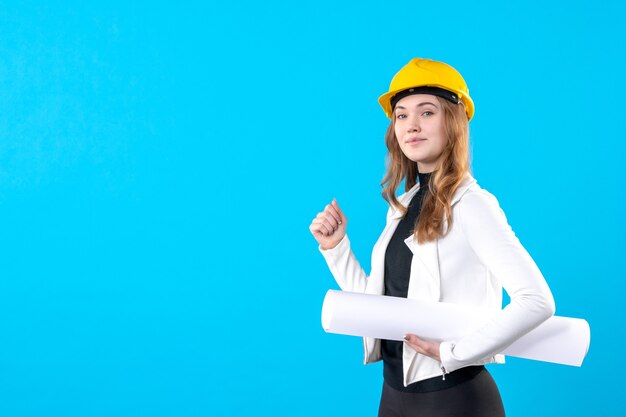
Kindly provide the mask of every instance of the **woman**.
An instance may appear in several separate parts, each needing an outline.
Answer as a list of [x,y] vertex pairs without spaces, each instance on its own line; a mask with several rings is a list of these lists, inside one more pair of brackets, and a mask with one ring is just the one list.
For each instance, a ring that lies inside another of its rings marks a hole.
[[[504,416],[504,409],[498,388],[483,364],[504,362],[503,349],[553,315],[556,308],[551,292],[536,264],[517,239],[495,197],[480,187],[471,174],[469,162],[469,123],[475,111],[465,80],[454,68],[442,62],[415,57],[395,75],[388,91],[379,98],[379,103],[391,121],[385,137],[388,154],[387,172],[382,182],[382,196],[389,204],[386,226],[373,249],[371,274],[367,276],[352,252],[346,231],[347,219],[335,199],[317,216],[309,227],[332,273],[342,290],[463,304],[493,310],[493,318],[481,329],[459,340],[431,341],[414,334],[406,334],[404,342],[364,338],[365,364],[383,360],[384,381],[378,416]],[[512,301],[503,309],[501,295],[503,286]],[[396,191],[403,179],[405,193],[396,197]]]

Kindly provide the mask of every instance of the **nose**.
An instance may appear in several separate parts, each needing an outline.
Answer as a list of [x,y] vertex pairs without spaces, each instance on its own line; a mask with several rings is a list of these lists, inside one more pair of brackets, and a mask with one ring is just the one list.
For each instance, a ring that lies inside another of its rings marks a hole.
[[421,131],[421,128],[419,122],[419,118],[417,114],[409,116],[408,125],[407,123],[408,132],[417,132]]

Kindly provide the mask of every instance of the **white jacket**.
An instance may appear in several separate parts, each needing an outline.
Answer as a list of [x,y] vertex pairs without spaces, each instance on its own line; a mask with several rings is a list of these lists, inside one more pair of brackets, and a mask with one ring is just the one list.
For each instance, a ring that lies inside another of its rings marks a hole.
[[[407,298],[431,300],[469,305],[494,310],[491,321],[479,330],[459,340],[443,341],[440,346],[441,363],[417,352],[405,343],[403,349],[404,386],[467,366],[489,363],[504,363],[504,356],[498,353],[555,314],[555,304],[551,292],[541,272],[513,232],[496,198],[481,187],[469,173],[464,181],[454,194],[452,202],[453,224],[447,235],[435,241],[419,244],[411,236],[404,241],[413,253]],[[384,295],[384,261],[386,248],[402,216],[401,212],[390,206],[385,227],[373,249],[371,261],[371,273],[368,277],[350,248],[350,243],[347,234],[333,249],[325,250],[319,248],[341,290]],[[381,361],[380,339],[364,338],[365,364]],[[419,188],[418,184],[397,198],[406,207]],[[502,286],[511,298],[510,303],[502,310]],[[448,225],[444,219],[444,230]]]

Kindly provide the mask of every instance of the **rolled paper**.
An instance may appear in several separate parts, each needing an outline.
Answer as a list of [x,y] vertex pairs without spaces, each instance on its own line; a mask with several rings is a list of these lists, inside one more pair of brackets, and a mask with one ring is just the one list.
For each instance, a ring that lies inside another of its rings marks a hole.
[[[322,308],[322,326],[325,332],[348,335],[402,341],[405,333],[413,333],[427,340],[442,341],[456,341],[485,325],[497,310],[487,310],[465,305],[341,291],[329,290],[326,294]],[[506,355],[573,366],[581,366],[590,345],[590,327],[585,319],[553,316],[528,333],[522,336],[499,353]]]

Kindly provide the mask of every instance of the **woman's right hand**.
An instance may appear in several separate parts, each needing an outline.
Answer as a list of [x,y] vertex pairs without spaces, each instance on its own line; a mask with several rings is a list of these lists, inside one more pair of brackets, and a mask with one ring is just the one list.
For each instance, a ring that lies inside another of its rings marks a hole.
[[327,205],[323,212],[318,213],[316,217],[312,222],[310,226],[310,230],[314,237],[320,245],[323,250],[332,249],[342,240],[346,233],[347,219],[339,207],[335,199],[333,199],[332,203]]

